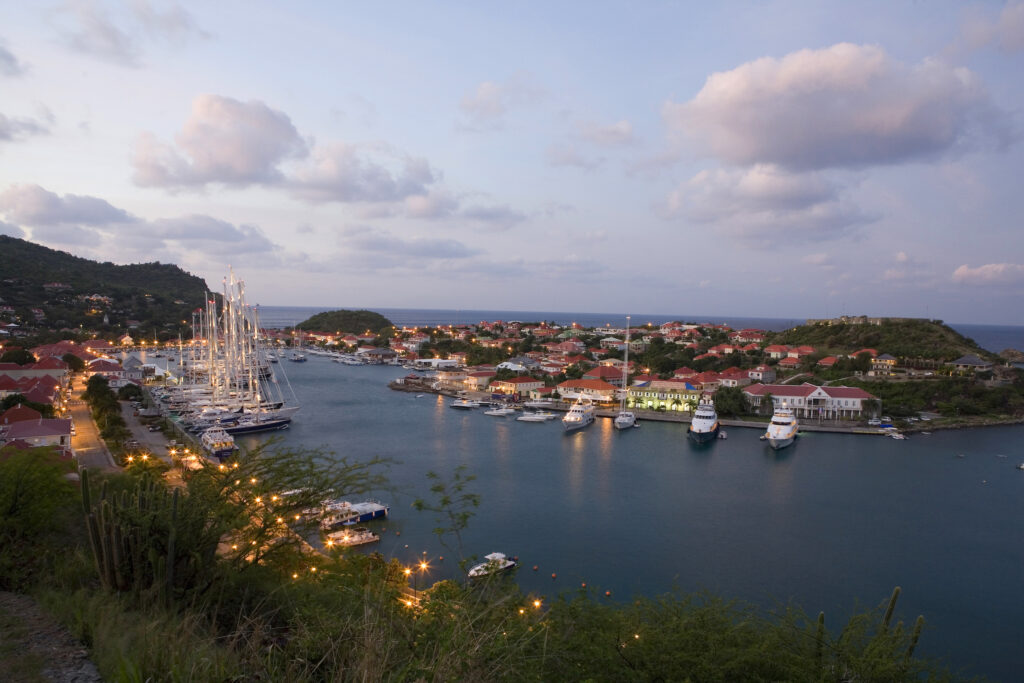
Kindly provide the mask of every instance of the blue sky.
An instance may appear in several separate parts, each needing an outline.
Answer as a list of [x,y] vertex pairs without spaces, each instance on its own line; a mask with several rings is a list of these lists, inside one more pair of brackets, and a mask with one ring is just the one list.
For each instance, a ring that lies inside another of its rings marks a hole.
[[100,261],[177,263],[217,288],[229,265],[246,281],[250,300],[266,305],[661,312],[693,316],[819,317],[846,314],[925,316],[959,322],[1024,324],[1024,262],[1021,113],[1024,102],[1024,3],[862,2],[434,3],[95,2],[5,4],[0,13],[0,231]]

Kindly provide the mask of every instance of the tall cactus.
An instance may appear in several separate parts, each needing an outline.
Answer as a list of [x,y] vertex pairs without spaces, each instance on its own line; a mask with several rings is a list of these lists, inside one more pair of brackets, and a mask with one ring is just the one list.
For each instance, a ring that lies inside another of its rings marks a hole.
[[160,489],[154,481],[139,481],[133,492],[124,491],[108,498],[106,483],[101,487],[99,500],[93,501],[88,472],[83,469],[82,488],[82,505],[97,574],[104,588],[116,591],[131,591],[136,595],[153,588],[167,605],[173,600],[178,539],[177,533],[180,492],[176,489],[172,495]]
[[896,586],[893,591],[882,620],[881,627],[882,633],[887,633],[895,608],[896,603],[901,593],[901,587]]

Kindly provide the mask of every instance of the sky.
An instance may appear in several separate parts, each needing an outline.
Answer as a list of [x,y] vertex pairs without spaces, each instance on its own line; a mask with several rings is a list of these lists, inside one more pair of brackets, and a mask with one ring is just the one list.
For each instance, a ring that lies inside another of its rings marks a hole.
[[117,263],[174,262],[218,291],[229,268],[246,283],[248,301],[263,305],[576,311],[797,318],[851,315],[930,317],[952,322],[1024,325],[1024,142],[1024,2],[513,2],[195,2],[74,0],[0,5],[0,232],[91,259]]

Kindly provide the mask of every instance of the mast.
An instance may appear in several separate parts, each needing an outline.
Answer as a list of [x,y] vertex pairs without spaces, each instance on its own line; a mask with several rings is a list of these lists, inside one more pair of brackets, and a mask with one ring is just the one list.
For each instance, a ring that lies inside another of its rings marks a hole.
[[626,340],[625,347],[625,351],[623,367],[623,373],[622,392],[620,404],[620,412],[625,412],[626,408],[626,402],[628,391],[628,364],[630,340],[630,320],[631,316],[627,316]]

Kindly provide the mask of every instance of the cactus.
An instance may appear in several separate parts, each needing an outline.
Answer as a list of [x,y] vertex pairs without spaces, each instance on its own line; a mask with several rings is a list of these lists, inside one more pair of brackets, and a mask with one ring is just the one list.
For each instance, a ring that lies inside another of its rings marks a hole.
[[816,660],[818,671],[821,672],[823,664],[823,652],[825,633],[825,615],[823,611],[818,614],[816,633]]
[[914,650],[915,650],[925,623],[924,615],[919,615],[916,620],[906,654],[905,658],[908,660],[912,658]]
[[881,626],[881,630],[883,633],[887,632],[892,618],[896,603],[901,593],[901,588],[896,586],[892,594],[882,620]]
[[168,605],[173,598],[177,537],[178,512],[180,492],[175,490],[172,495],[153,481],[140,481],[132,492],[124,491],[109,498],[106,483],[102,486],[98,501],[92,498],[88,473],[83,475],[82,502],[90,545],[98,578],[105,589],[117,591],[130,591],[136,595],[153,588]]

